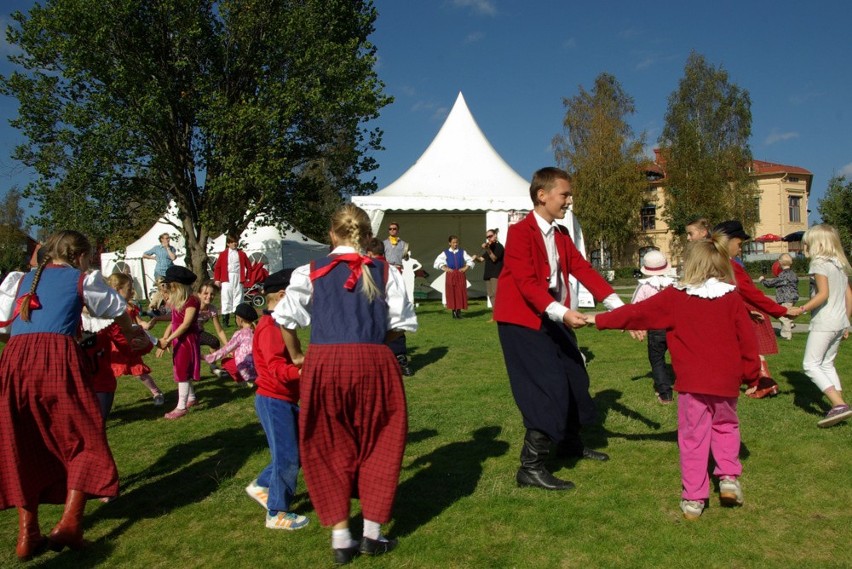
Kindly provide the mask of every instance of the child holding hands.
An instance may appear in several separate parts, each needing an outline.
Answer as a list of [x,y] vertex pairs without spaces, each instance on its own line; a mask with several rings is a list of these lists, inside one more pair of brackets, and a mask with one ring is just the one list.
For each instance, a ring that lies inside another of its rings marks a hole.
[[[415,332],[418,324],[399,271],[388,269],[388,263],[362,256],[360,252],[372,236],[370,220],[364,211],[349,203],[333,213],[329,235],[334,248],[329,256],[294,270],[288,290],[272,315],[282,328],[288,352],[298,362],[299,349],[294,329],[311,325],[311,341],[302,372],[299,446],[309,495],[322,525],[333,527],[332,540],[335,564],[349,563],[358,554],[377,555],[391,551],[398,543],[381,535],[381,524],[390,520],[407,433],[407,414],[404,389],[399,364],[386,343],[399,330]],[[349,530],[350,499],[359,495],[364,520],[362,541],[354,541]]]
[[[660,404],[671,404],[673,400],[672,387],[672,380],[666,367],[665,354],[667,350],[666,330],[647,330],[647,351],[656,394]],[[664,254],[657,250],[651,250],[643,256],[640,272],[647,277],[638,280],[638,284],[632,298],[631,303],[641,302],[657,294],[662,290],[672,285],[675,280],[665,274],[670,270],[670,266]]]
[[168,304],[171,308],[171,320],[158,344],[158,356],[162,355],[162,351],[171,346],[173,351],[174,380],[178,383],[178,400],[176,408],[163,416],[170,420],[179,419],[187,414],[187,409],[197,404],[192,382],[200,380],[200,362],[201,358],[199,338],[200,330],[197,323],[200,300],[192,291],[191,286],[196,280],[196,275],[186,268],[178,265],[173,265],[168,268],[163,282],[168,285]]
[[[764,286],[776,289],[776,302],[786,308],[793,307],[799,298],[798,289],[798,278],[796,274],[792,269],[793,259],[789,254],[785,253],[778,257],[778,263],[780,270],[776,278],[766,279],[763,275],[759,276],[759,280]],[[794,325],[791,319],[784,316],[778,317],[782,325],[780,335],[784,340],[792,340],[792,330]]]
[[[207,355],[204,359],[209,365],[221,359],[223,368],[234,381],[252,386],[256,376],[252,352],[252,342],[255,323],[258,317],[255,309],[247,303],[239,303],[235,310],[237,331],[233,334],[231,339],[221,348]],[[226,357],[232,353],[234,357]]]
[[852,290],[849,285],[848,276],[852,268],[843,250],[837,230],[826,224],[811,226],[802,237],[805,254],[811,259],[809,274],[814,276],[817,291],[802,307],[802,313],[812,312],[809,331],[803,363],[804,371],[829,400],[832,407],[818,423],[819,427],[829,427],[852,417],[852,410],[843,399],[840,379],[834,364],[841,340],[848,338],[850,321],[852,314]]
[[745,303],[737,292],[724,238],[714,235],[708,239],[692,241],[686,246],[683,278],[679,283],[640,303],[628,305],[603,314],[586,316],[586,321],[600,329],[666,329],[676,378],[674,388],[678,393],[678,438],[682,478],[681,510],[686,519],[694,520],[700,516],[709,497],[708,459],[711,452],[716,465],[713,473],[719,477],[720,501],[724,506],[742,505],[743,496],[739,478],[743,469],[739,460],[740,436],[737,406],[740,383],[758,377],[760,367],[756,339]]
[[272,460],[246,488],[246,492],[267,511],[265,525],[271,529],[298,530],[308,525],[309,521],[305,516],[291,512],[291,506],[296,490],[299,467],[298,429],[299,413],[299,387],[300,369],[295,365],[286,348],[281,331],[271,315],[285,294],[293,269],[284,269],[268,276],[262,284],[267,306],[255,330],[252,343],[255,366],[257,373],[255,406],[258,417],[267,437]]

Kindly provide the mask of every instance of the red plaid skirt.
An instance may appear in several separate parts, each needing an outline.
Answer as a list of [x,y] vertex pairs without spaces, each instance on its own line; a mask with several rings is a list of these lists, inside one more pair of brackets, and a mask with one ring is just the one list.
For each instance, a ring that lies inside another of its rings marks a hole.
[[118,496],[118,473],[107,440],[95,393],[82,371],[81,350],[70,336],[46,333],[13,336],[0,357],[0,510],[15,506],[32,506],[42,503],[65,503],[67,489],[76,489],[94,497]]
[[[770,355],[778,353],[778,347],[774,329],[771,322],[771,318],[768,314],[761,312],[764,318],[762,322],[758,322],[752,321],[756,333],[758,348],[759,355]],[[749,305],[749,310],[755,310],[755,307]]]
[[363,518],[381,523],[389,522],[396,492],[407,433],[407,416],[405,394],[399,364],[389,348],[382,344],[311,344],[306,356],[301,378],[301,405],[299,429],[301,462],[309,494],[321,523],[327,526],[348,519],[351,498],[357,495],[360,499]]
[[459,271],[450,271],[446,273],[445,286],[445,294],[447,305],[447,309],[454,310],[460,309],[464,310],[468,308],[467,285],[465,274]]

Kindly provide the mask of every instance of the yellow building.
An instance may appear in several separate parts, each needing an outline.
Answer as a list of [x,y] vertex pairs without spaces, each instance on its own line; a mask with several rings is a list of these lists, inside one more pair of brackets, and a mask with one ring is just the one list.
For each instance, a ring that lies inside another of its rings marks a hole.
[[[801,250],[801,241],[782,241],[782,237],[807,229],[808,201],[813,177],[812,173],[802,167],[753,160],[751,173],[758,185],[759,212],[760,218],[752,234],[753,239],[744,246],[744,254],[775,256],[785,252],[797,252]],[[678,250],[676,239],[661,216],[665,206],[665,173],[658,161],[646,169],[649,182],[644,206],[641,213],[642,233],[636,248],[627,254],[633,259],[627,264],[634,264],[650,248],[658,249],[671,258],[673,250]],[[711,224],[724,220],[710,220]],[[671,259],[676,265],[678,259]]]

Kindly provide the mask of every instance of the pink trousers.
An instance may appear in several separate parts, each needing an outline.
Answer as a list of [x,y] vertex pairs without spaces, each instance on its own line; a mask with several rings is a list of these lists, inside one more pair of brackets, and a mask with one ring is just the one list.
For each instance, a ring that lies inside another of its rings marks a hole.
[[709,498],[709,486],[708,463],[711,452],[716,464],[714,475],[721,477],[728,476],[734,478],[740,477],[742,466],[739,460],[740,436],[738,417],[736,411],[738,399],[702,394],[679,393],[677,401],[678,409],[678,439],[682,476],[682,499],[700,501]]

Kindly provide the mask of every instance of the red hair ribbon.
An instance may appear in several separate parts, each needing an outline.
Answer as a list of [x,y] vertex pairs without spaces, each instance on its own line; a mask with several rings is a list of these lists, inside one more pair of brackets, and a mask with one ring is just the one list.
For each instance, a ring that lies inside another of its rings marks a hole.
[[351,291],[355,288],[356,284],[362,273],[362,265],[366,264],[373,267],[373,261],[370,257],[362,256],[357,253],[347,253],[334,256],[329,264],[325,266],[315,270],[310,273],[310,279],[313,281],[326,275],[340,263],[345,263],[349,266],[350,274],[348,278],[344,284],[344,288]]
[[34,293],[27,293],[17,299],[12,317],[6,321],[0,321],[0,327],[5,327],[11,324],[20,313],[24,301],[27,300],[30,310],[30,311],[40,309],[41,305],[37,295]]

